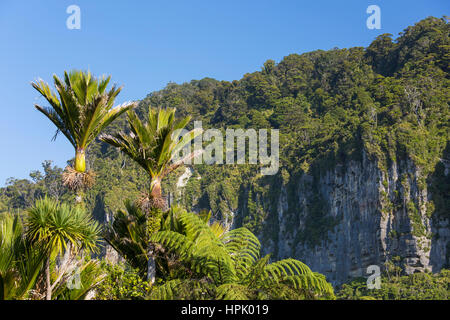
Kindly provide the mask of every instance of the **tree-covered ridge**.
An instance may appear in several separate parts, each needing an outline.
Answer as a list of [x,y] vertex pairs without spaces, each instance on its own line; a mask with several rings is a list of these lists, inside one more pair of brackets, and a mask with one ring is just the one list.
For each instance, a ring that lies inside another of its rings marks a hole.
[[[150,94],[140,105],[176,106],[180,112],[192,115],[194,119],[203,120],[204,125],[218,127],[233,126],[257,128],[277,127],[284,133],[283,154],[283,165],[290,170],[303,170],[317,159],[326,156],[342,162],[363,144],[374,155],[385,161],[395,161],[397,155],[406,152],[420,166],[429,171],[436,162],[436,155],[443,152],[448,136],[448,105],[449,25],[444,19],[428,18],[409,28],[394,42],[388,34],[380,36],[367,48],[336,49],[329,51],[321,50],[300,55],[294,54],[287,56],[278,64],[270,60],[265,63],[262,71],[246,74],[240,81],[226,82],[205,78],[180,85],[170,84],[164,90]],[[300,169],[298,164],[304,162],[305,167]],[[384,66],[390,71],[382,70],[380,66]]]

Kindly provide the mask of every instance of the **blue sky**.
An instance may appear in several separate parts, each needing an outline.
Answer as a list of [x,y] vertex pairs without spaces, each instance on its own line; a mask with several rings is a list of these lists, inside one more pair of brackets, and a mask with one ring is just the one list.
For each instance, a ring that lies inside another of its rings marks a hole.
[[[52,142],[55,129],[49,121],[33,107],[33,103],[46,104],[29,83],[39,77],[50,83],[53,73],[61,75],[65,69],[90,69],[95,75],[110,74],[113,82],[125,85],[116,103],[142,99],[150,92],[161,89],[170,81],[180,83],[205,77],[227,80],[240,79],[245,73],[259,70],[266,59],[273,59],[278,62],[286,55],[336,47],[367,46],[378,34],[391,33],[397,36],[403,29],[428,16],[450,15],[449,0],[408,1],[404,0],[386,1],[376,0],[316,1],[265,1],[235,0],[221,1],[155,1],[49,0],[44,1],[0,0],[0,108],[0,187],[8,177],[27,178],[30,171],[41,168],[42,161],[48,159],[63,168],[74,152],[70,144],[62,135]],[[81,30],[68,30],[66,8],[73,3],[81,8]],[[381,30],[369,30],[366,26],[368,5],[378,5],[381,9]]]

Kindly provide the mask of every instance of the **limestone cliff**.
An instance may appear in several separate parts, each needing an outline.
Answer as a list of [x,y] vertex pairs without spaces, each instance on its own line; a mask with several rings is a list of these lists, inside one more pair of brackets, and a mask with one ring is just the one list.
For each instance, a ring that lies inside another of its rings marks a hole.
[[[275,252],[277,259],[294,257],[304,262],[314,270],[325,274],[329,280],[335,284],[340,284],[353,277],[366,276],[367,267],[371,265],[379,265],[382,269],[385,262],[395,257],[400,257],[402,266],[407,273],[428,270],[436,272],[449,263],[447,251],[450,238],[449,223],[448,218],[431,217],[432,195],[427,184],[420,185],[421,173],[410,160],[395,162],[385,171],[379,169],[376,161],[370,160],[364,151],[361,160],[353,160],[344,165],[338,165],[320,173],[319,178],[306,174],[302,175],[297,181],[294,196],[288,197],[288,186],[282,186],[277,205],[275,229],[271,228],[269,237],[263,230],[259,235],[265,252]],[[319,237],[320,241],[313,243],[306,241],[309,236],[305,225],[312,214],[311,200],[320,201],[331,226],[327,232]],[[448,163],[445,159],[440,161],[445,167],[445,176],[448,180]]]

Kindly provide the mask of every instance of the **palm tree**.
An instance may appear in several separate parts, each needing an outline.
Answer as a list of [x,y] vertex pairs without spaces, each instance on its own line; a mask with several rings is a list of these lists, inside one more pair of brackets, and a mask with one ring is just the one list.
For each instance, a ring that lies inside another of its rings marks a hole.
[[[104,237],[108,244],[112,246],[127,262],[130,266],[138,271],[139,275],[143,278],[148,274],[148,258],[155,259],[155,275],[157,270],[162,278],[166,277],[167,269],[167,265],[172,263],[169,257],[159,257],[157,258],[150,256],[148,251],[149,245],[149,238],[147,218],[141,207],[135,202],[126,199],[125,204],[125,210],[121,209],[115,212],[111,223],[106,226]],[[182,225],[178,218],[185,210],[178,206],[172,206],[170,209],[162,213],[158,219],[152,216],[153,230],[168,230],[182,232]],[[211,227],[218,235],[224,232],[220,224],[214,223]],[[211,216],[210,212],[203,211],[198,214],[206,223]]]
[[[161,183],[164,177],[181,165],[188,159],[196,156],[202,151],[196,151],[188,153],[184,158],[174,162],[180,151],[197,136],[202,133],[200,129],[194,129],[179,137],[190,120],[190,116],[179,121],[175,121],[175,108],[169,109],[161,109],[155,110],[149,107],[148,118],[148,122],[144,123],[140,120],[134,111],[128,111],[128,120],[131,130],[129,134],[121,132],[115,135],[101,135],[101,140],[118,148],[136,162],[147,172],[150,177],[150,186],[148,194],[145,194],[140,201],[140,206],[145,211],[149,235],[156,230],[151,225],[158,225],[158,220],[157,215],[150,216],[153,211],[165,208],[167,202],[162,195]],[[156,268],[153,253],[154,252],[152,243],[148,241],[147,254],[147,279],[153,283],[155,279]]]
[[23,226],[18,214],[14,215],[7,213],[0,214],[0,300],[23,299],[27,299],[36,285],[46,257],[46,249],[42,246],[32,246],[26,242],[23,233]]
[[[100,232],[100,228],[97,222],[93,221],[85,211],[81,207],[77,206],[72,208],[65,204],[61,204],[54,200],[48,198],[37,200],[34,206],[28,210],[28,214],[25,222],[27,239],[33,244],[43,245],[46,249],[47,255],[45,263],[46,299],[50,300],[52,296],[52,291],[60,282],[77,253],[82,250],[88,253],[98,251],[98,244]],[[62,255],[64,252],[68,257],[58,273],[56,280],[52,283],[51,274],[51,264],[58,255]]]
[[[49,85],[40,79],[31,84],[48,102],[51,107],[43,107],[36,104],[35,107],[52,121],[57,128],[54,140],[59,133],[63,133],[75,149],[75,159],[74,168],[67,167],[63,178],[66,185],[73,190],[79,191],[93,183],[93,172],[86,173],[86,162],[85,157],[86,149],[105,127],[126,111],[134,107],[135,103],[125,103],[113,109],[114,100],[123,87],[113,86],[108,92],[106,89],[111,77],[94,78],[90,72],[72,71],[68,73],[64,71],[64,82],[55,75],[53,76],[54,84],[58,95],[50,89]],[[76,201],[81,202],[81,191]]]
[[269,263],[270,255],[260,258],[260,244],[257,238],[247,228],[242,228],[226,231],[215,224],[209,225],[200,217],[194,213],[182,212],[176,219],[178,223],[175,229],[159,231],[152,236],[151,240],[161,245],[165,251],[176,255],[182,264],[176,266],[185,272],[172,272],[172,274],[183,275],[166,281],[163,285],[154,288],[149,298],[154,299],[291,299],[335,299],[333,289],[323,275],[311,271],[309,267],[296,259],[286,259]]
[[148,258],[148,239],[146,219],[146,215],[136,203],[126,199],[125,204],[125,210],[118,210],[114,215],[113,222],[109,224],[106,228],[104,236],[105,240],[134,268],[138,270],[141,276],[145,276],[147,270]]
[[149,107],[148,118],[148,122],[143,123],[133,111],[128,111],[128,122],[132,131],[128,134],[121,132],[114,135],[102,135],[99,139],[118,148],[141,166],[147,172],[150,177],[150,186],[148,195],[149,205],[147,208],[165,208],[165,201],[162,195],[161,183],[164,177],[181,165],[188,159],[199,155],[200,150],[189,153],[183,159],[173,162],[183,148],[201,133],[201,129],[194,129],[186,133],[179,139],[178,133],[182,132],[192,118],[188,117],[175,122],[175,108],[161,109],[156,110]]

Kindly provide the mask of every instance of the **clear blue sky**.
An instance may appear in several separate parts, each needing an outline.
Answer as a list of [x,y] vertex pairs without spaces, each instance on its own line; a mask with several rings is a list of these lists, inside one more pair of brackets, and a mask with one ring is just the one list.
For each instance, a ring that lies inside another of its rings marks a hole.
[[[49,82],[53,73],[61,75],[65,69],[89,69],[95,74],[111,74],[113,82],[125,85],[116,102],[143,99],[149,92],[161,89],[170,81],[179,83],[205,77],[227,80],[240,79],[245,73],[259,70],[266,59],[273,59],[278,62],[286,55],[336,47],[366,46],[380,33],[391,33],[397,36],[404,28],[430,15],[440,17],[450,14],[449,0],[406,1],[400,0],[291,1],[276,0],[176,1],[48,0],[44,1],[0,0],[0,107],[0,187],[8,177],[27,178],[30,171],[41,168],[41,162],[49,158],[62,168],[73,155],[72,147],[62,134],[52,143],[55,128],[44,116],[34,109],[33,103],[46,104],[29,83],[39,77]],[[366,8],[373,3],[381,8],[381,30],[369,30],[366,26]],[[81,8],[81,30],[70,30],[66,28],[67,8],[72,3]]]

